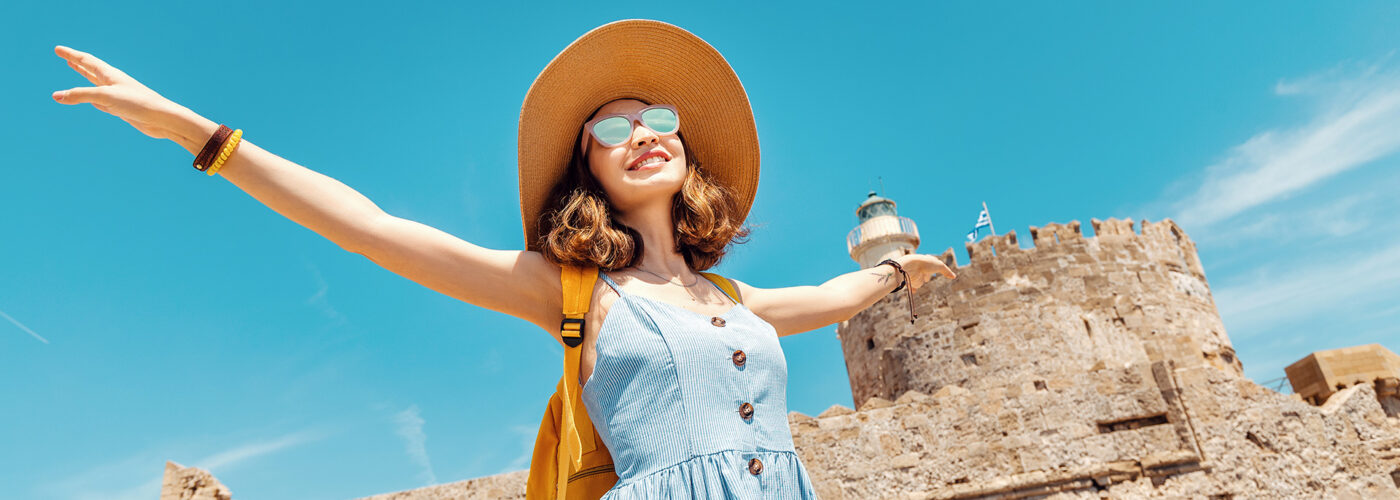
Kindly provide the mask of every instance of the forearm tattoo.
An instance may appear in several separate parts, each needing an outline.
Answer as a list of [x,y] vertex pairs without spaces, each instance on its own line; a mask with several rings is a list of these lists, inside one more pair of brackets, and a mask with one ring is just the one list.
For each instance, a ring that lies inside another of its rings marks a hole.
[[882,284],[886,284],[890,283],[893,276],[896,273],[892,270],[884,272],[880,272],[872,270],[871,275],[879,277],[879,282]]

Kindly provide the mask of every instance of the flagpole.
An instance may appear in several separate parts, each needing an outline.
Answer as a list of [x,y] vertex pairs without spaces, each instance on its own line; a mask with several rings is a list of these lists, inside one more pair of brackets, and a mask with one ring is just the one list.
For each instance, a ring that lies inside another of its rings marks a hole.
[[988,216],[989,229],[991,233],[991,237],[996,235],[994,227],[989,211],[985,202],[985,200],[982,204],[985,212],[987,212]]

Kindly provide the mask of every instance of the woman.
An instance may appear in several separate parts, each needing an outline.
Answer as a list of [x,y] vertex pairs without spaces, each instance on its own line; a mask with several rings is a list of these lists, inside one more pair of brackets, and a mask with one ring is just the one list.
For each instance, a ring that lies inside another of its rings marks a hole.
[[[273,155],[246,141],[237,142],[217,172],[273,210],[398,274],[460,300],[531,321],[560,341],[561,265],[597,266],[600,270],[585,320],[579,376],[589,416],[616,463],[619,480],[604,498],[651,498],[669,496],[748,498],[815,498],[810,481],[795,453],[786,420],[786,365],[776,337],[807,331],[847,319],[905,284],[915,290],[936,275],[955,277],[942,261],[929,255],[903,255],[890,264],[838,276],[821,285],[763,290],[734,279],[738,296],[732,298],[698,274],[718,263],[731,243],[747,234],[742,226],[758,182],[758,142],[748,99],[731,68],[711,46],[681,28],[654,21],[630,20],[599,27],[572,43],[545,68],[527,94],[520,117],[519,172],[526,250],[488,250],[419,223],[394,217],[340,182]],[[59,46],[55,52],[95,85],[54,93],[63,104],[91,103],[153,137],[171,139],[203,159],[226,128],[168,100],[90,54]]]

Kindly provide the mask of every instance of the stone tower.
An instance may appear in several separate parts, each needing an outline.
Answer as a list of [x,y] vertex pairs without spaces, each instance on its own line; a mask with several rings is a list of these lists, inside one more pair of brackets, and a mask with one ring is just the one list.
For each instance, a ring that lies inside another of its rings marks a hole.
[[[1029,228],[1033,247],[1022,249],[1014,232],[966,245],[971,262],[957,269],[957,280],[933,280],[914,294],[918,319],[911,326],[902,296],[888,296],[838,327],[857,410],[835,406],[815,417],[794,414],[790,419],[795,442],[823,498],[1013,499],[1164,498],[1377,498],[1400,499],[1400,419],[1388,417],[1371,384],[1359,384],[1332,395],[1321,408],[1258,385],[1245,378],[1217,312],[1194,244],[1173,221],[1144,222],[1135,234],[1131,220],[1093,221],[1095,237],[1084,238],[1077,222]],[[941,258],[956,267],[951,248]]]
[[[1096,238],[1082,237],[1079,222],[1030,228],[1034,248],[1021,249],[1014,231],[966,245],[971,262],[952,283],[936,281],[927,285],[937,290],[915,307],[919,317],[915,326],[899,315],[862,314],[838,327],[856,405],[873,396],[893,400],[909,389],[931,394],[948,385],[981,392],[998,388],[1033,390],[1065,386],[1089,371],[1169,360],[1179,367],[1207,365],[1236,378],[1244,375],[1219,317],[1193,242],[1171,220],[1143,224],[1141,234],[1134,233],[1131,220],[1093,220]],[[951,248],[942,255],[951,268],[957,265]]]
[[848,252],[860,265],[862,269],[872,267],[879,262],[902,255],[913,253],[919,245],[918,229],[911,219],[896,215],[895,201],[879,196],[872,190],[866,200],[855,210],[860,224],[847,235]]

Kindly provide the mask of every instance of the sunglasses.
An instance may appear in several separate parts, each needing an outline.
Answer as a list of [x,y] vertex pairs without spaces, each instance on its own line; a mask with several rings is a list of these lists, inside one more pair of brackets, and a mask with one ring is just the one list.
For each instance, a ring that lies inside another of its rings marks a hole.
[[663,135],[676,133],[679,128],[678,114],[674,106],[660,104],[649,106],[635,113],[617,113],[598,117],[586,123],[585,128],[596,141],[605,146],[610,147],[618,146],[629,141],[634,130],[634,124],[639,122],[657,134]]

